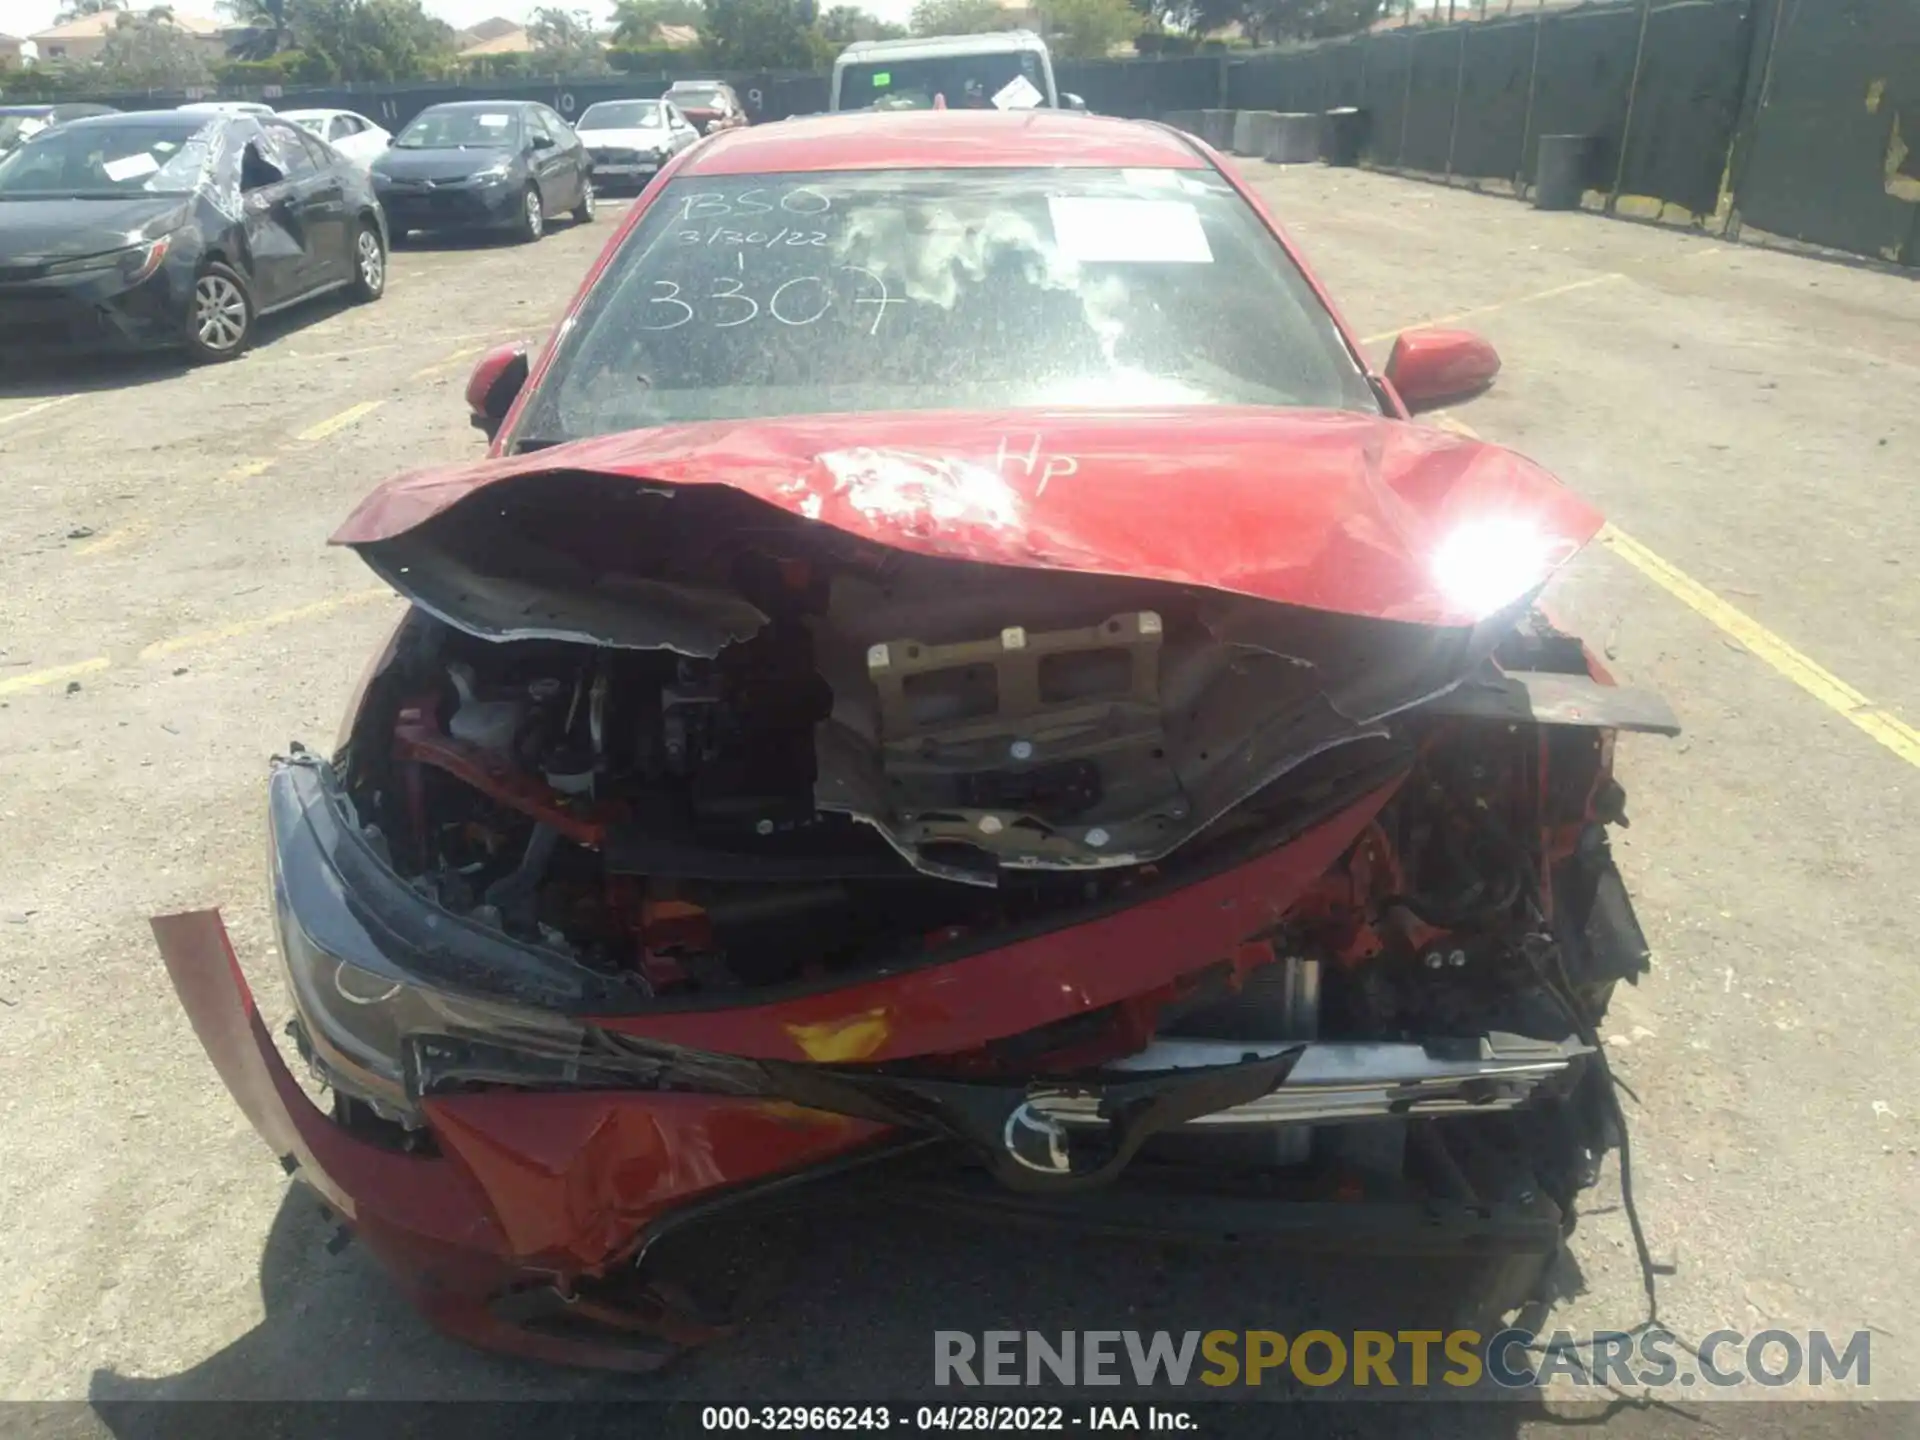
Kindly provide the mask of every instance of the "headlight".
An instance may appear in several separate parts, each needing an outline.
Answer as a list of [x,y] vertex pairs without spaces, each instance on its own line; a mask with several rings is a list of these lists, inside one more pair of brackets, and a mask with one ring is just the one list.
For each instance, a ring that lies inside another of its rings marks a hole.
[[508,162],[501,162],[477,173],[471,177],[472,183],[485,185],[498,183],[508,178],[512,172],[512,165]]
[[[422,1124],[419,1102],[443,1073],[484,1073],[507,1084],[575,1083],[592,1068],[583,1055],[588,1033],[580,1023],[541,1005],[580,994],[579,973],[562,956],[544,960],[536,952],[446,912],[398,880],[330,796],[330,787],[315,764],[290,761],[277,768],[269,788],[275,921],[284,963],[301,1022],[307,1059],[330,1087],[409,1127]],[[504,992],[499,996],[452,989],[454,983]]]
[[171,237],[164,236],[155,240],[97,255],[57,262],[48,267],[47,273],[52,275],[89,273],[119,269],[127,283],[137,283],[149,277],[159,267],[170,247]]

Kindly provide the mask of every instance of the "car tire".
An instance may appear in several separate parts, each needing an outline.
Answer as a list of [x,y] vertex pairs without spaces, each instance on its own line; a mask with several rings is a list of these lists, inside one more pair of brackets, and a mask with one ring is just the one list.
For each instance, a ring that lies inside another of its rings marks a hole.
[[352,253],[353,275],[350,293],[355,303],[366,303],[378,300],[384,293],[387,276],[387,247],[382,241],[378,226],[363,220],[356,225]]
[[204,264],[195,277],[185,327],[186,346],[193,359],[202,363],[218,363],[233,360],[245,351],[252,339],[255,310],[248,283],[237,271],[218,261]]
[[572,211],[572,218],[576,224],[586,224],[594,221],[596,214],[596,193],[592,178],[588,177],[582,181],[581,203]]
[[529,185],[523,195],[520,215],[515,230],[516,238],[523,243],[533,243],[539,241],[545,233],[545,218],[538,185]]

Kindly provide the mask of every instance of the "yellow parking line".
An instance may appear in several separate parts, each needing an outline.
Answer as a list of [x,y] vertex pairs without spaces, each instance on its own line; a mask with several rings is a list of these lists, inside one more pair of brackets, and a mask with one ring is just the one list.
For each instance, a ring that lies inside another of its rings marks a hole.
[[219,483],[226,484],[239,483],[258,476],[271,468],[275,462],[272,458],[264,458],[256,457],[239,463],[222,476]]
[[107,668],[110,662],[106,657],[95,657],[87,660],[31,672],[0,680],[0,695],[9,695],[68,680]]
[[358,403],[298,433],[294,438],[301,442],[313,442],[327,437],[353,424],[383,405],[385,401],[375,400]]
[[81,556],[97,555],[123,546],[147,531],[149,525],[145,520],[135,519],[119,529],[91,539],[77,546],[74,553]]
[[1390,340],[1407,330],[1449,325],[1518,305],[1532,303],[1598,285],[1628,278],[1624,273],[1611,272],[1444,316],[1425,319],[1392,331],[1361,337],[1361,344],[1370,345]]
[[489,347],[483,345],[476,345],[454,351],[435,362],[416,371],[408,379],[419,380],[433,377],[464,360],[480,354]]
[[5,415],[0,415],[0,426],[12,424],[46,411],[72,402],[82,397],[78,395],[65,395],[41,401]]
[[138,655],[139,660],[148,661],[246,636],[287,623],[318,617],[349,607],[377,600],[395,598],[393,590],[382,587],[352,593],[202,631],[184,634],[157,641],[143,648]]
[[1736,641],[1776,671],[1908,763],[1920,768],[1920,732],[1828,671],[1799,650],[1609,523],[1599,535],[1601,544]]
[[[1920,767],[1920,732],[1817,663],[1794,646],[1609,522],[1598,536],[1601,545],[1734,640],[1785,678],[1910,765]],[[1437,422],[1445,428],[1472,438],[1480,438],[1471,426],[1448,415],[1440,415]]]

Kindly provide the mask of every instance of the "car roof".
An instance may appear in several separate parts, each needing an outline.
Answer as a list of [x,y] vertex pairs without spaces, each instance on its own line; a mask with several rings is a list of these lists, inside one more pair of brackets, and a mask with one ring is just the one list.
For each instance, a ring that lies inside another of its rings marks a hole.
[[1207,169],[1210,164],[1181,133],[1155,123],[1043,109],[1019,111],[961,110],[931,111],[841,112],[716,133],[688,153],[685,173],[716,175],[917,168],[1108,167]]
[[1008,30],[955,35],[924,36],[850,42],[837,60],[848,61],[908,56],[985,53],[1046,49],[1045,43],[1037,33],[1029,30]]
[[16,115],[37,116],[49,113],[56,107],[52,104],[23,104],[0,106],[0,115]]
[[283,119],[312,118],[330,118],[338,116],[351,116],[355,118],[366,118],[357,112],[333,108],[305,108],[284,110],[276,113]]
[[697,88],[716,89],[731,89],[729,82],[717,79],[683,78],[674,81],[669,85],[667,94],[677,89]]
[[497,111],[505,109],[520,110],[532,107],[540,102],[513,99],[464,101],[441,102],[424,108],[420,113],[448,111]]
[[111,111],[79,117],[67,122],[65,128],[98,128],[129,123],[140,125],[149,125],[165,122],[206,126],[226,121],[255,120],[272,117],[241,115],[226,112],[184,111],[177,109],[157,109],[123,112]]

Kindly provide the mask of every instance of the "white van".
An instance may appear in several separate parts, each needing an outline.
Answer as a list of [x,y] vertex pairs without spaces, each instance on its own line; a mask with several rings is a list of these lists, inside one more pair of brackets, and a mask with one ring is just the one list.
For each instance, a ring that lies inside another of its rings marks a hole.
[[1047,47],[1039,34],[1017,30],[976,34],[855,42],[835,60],[830,105],[832,111],[878,109],[932,109],[937,101],[950,109],[998,109],[1062,108]]

